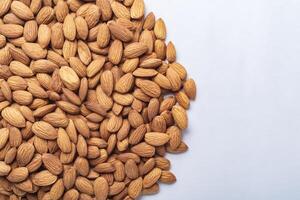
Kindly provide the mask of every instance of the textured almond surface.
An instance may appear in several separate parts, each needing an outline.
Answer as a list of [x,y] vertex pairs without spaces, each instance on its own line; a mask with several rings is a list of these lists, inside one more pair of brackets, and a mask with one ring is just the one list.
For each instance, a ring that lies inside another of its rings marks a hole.
[[176,45],[171,41],[167,41],[167,28],[163,19],[155,17],[154,13],[146,13],[146,3],[142,0],[0,0],[0,199],[75,200],[128,200],[139,199],[144,195],[151,195],[159,192],[159,184],[171,184],[176,182],[176,176],[171,171],[171,162],[165,157],[167,153],[179,154],[188,151],[188,146],[183,140],[184,130],[188,128],[188,111],[197,95],[196,81],[189,77],[186,69],[177,59]]

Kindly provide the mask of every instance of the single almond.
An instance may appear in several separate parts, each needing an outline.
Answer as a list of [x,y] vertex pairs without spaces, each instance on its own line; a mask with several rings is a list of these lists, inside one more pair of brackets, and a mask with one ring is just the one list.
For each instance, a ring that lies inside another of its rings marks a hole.
[[8,176],[7,175],[7,180],[11,181],[9,182],[18,183],[24,181],[28,176],[29,174],[28,169],[25,167],[20,167],[12,169]]
[[164,133],[154,132],[149,132],[145,134],[145,141],[149,144],[153,146],[161,146],[165,144],[169,141],[170,137],[170,136]]
[[63,170],[63,166],[58,157],[54,155],[47,153],[46,153],[42,155],[42,160],[45,167],[50,172],[55,175],[57,175],[61,174]]
[[0,24],[0,34],[1,34],[6,37],[9,38],[17,38],[21,36],[22,36],[23,32],[23,27],[19,25],[13,24]]
[[109,192],[109,186],[105,178],[101,177],[97,178],[94,182],[94,189],[96,200],[106,200]]
[[135,199],[139,197],[142,191],[143,187],[143,179],[140,177],[136,179],[132,181],[131,181],[128,187],[128,194],[131,198]]
[[142,157],[152,157],[155,153],[155,148],[152,146],[144,142],[142,143],[140,143],[132,147],[131,150],[132,152]]
[[9,123],[14,126],[20,128],[25,127],[25,119],[21,113],[20,111],[13,107],[7,107],[3,109],[1,113],[2,117]]
[[177,105],[173,106],[172,111],[172,115],[175,121],[179,128],[183,129],[187,128],[188,122],[188,120],[186,111],[183,107],[179,106],[175,106]]
[[28,21],[26,20],[30,20],[34,18],[34,14],[33,13],[28,6],[23,3],[24,2],[18,1],[13,1],[11,5],[11,11],[17,16],[22,19]]
[[97,39],[97,43],[100,48],[104,48],[109,44],[110,40],[110,31],[106,23],[103,23],[99,25],[98,30]]
[[132,40],[133,38],[133,33],[125,27],[115,22],[112,22],[108,24],[109,29],[112,35],[116,38],[124,42],[128,42]]
[[162,170],[158,168],[155,168],[145,176],[143,180],[143,187],[145,188],[149,188],[155,184],[159,179],[161,176]]
[[41,171],[33,175],[32,176],[32,182],[37,186],[47,186],[51,185],[56,182],[57,178],[58,177],[54,175],[47,170],[42,170],[44,171]]
[[148,47],[144,44],[139,42],[134,42],[136,43],[132,43],[125,47],[124,52],[124,56],[128,58],[136,58],[142,55],[148,51]]
[[37,121],[39,122],[35,122],[32,126],[32,130],[35,135],[43,139],[49,140],[53,140],[57,138],[57,132],[53,126],[48,123],[44,121]]

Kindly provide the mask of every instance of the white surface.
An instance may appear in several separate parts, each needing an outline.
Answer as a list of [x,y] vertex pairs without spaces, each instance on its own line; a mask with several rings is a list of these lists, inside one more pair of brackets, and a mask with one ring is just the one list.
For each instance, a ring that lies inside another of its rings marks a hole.
[[190,148],[188,153],[169,157],[172,162],[172,169],[177,176],[178,180],[176,184],[169,186],[162,186],[160,194],[146,199],[179,200],[185,199],[196,200],[300,200],[300,105],[300,78],[300,0],[145,0],[148,11],[153,11],[157,17],[162,17],[167,24],[169,39],[175,43],[179,56],[179,61],[185,65],[188,71],[197,82],[198,86],[198,98],[189,111],[190,127],[184,138]]

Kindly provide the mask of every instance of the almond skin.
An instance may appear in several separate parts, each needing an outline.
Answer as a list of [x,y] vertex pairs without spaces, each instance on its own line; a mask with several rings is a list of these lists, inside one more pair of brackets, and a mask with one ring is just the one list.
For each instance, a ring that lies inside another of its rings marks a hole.
[[47,170],[43,170],[43,171],[37,173],[32,176],[32,181],[35,185],[40,186],[47,186],[51,185],[57,180],[57,176],[54,175]]
[[6,107],[8,108],[4,108],[1,113],[2,116],[7,122],[16,127],[23,128],[21,127],[25,127],[25,119],[21,113],[21,112],[16,109],[17,108],[10,107]]
[[63,170],[63,166],[58,157],[51,154],[50,154],[47,153],[42,155],[42,160],[45,167],[50,172],[55,175],[57,175],[61,174]]
[[43,139],[50,140],[56,139],[57,137],[57,132],[53,126],[48,123],[43,121],[38,121],[40,122],[35,122],[32,127],[32,130],[34,134]]
[[154,132],[150,132],[145,134],[145,141],[149,144],[153,146],[161,146],[165,144],[169,141],[170,137],[170,136],[164,133]]
[[28,170],[26,167],[19,167],[17,168],[16,168],[12,170],[11,171],[7,177],[7,179],[11,182],[16,183],[24,181],[28,176],[29,175]]
[[23,143],[18,147],[16,159],[19,166],[25,166],[30,162],[34,155],[35,149],[33,145],[29,143]]

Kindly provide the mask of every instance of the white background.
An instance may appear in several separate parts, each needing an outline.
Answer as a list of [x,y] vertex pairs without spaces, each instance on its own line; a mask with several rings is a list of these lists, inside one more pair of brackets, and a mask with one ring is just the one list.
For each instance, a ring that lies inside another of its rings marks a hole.
[[173,41],[176,45],[180,63],[185,65],[190,75],[197,81],[198,89],[198,96],[197,101],[193,103],[189,113],[190,125],[185,134],[184,139],[190,147],[190,151],[182,155],[168,156],[172,162],[172,169],[177,176],[178,181],[175,185],[161,187],[161,192],[155,196],[142,199],[176,200],[300,200],[300,194],[300,91],[300,0],[145,0],[148,11],[153,11],[157,17],[162,17],[166,22],[168,29],[168,39]]

